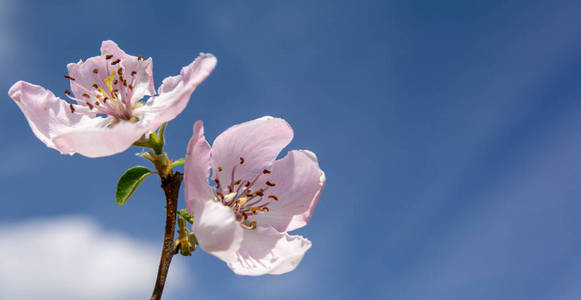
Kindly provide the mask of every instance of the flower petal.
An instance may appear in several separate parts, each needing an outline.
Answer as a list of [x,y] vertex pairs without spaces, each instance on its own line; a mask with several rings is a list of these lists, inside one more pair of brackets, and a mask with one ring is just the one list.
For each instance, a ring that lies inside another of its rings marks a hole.
[[253,230],[247,230],[243,229],[243,235],[242,242],[239,249],[235,253],[235,259],[227,262],[228,266],[237,274],[242,275],[250,275],[255,276],[267,274],[281,274],[289,272],[295,269],[302,259],[307,250],[312,246],[309,240],[298,235],[291,236],[286,233],[279,232],[270,227],[259,227]]
[[[100,127],[95,125],[84,127],[71,128],[61,133],[53,138],[54,142],[61,151],[72,154],[76,152],[82,155],[93,158],[112,155],[123,151],[127,149],[144,134],[148,132],[148,128],[142,126],[138,123],[133,123],[123,121],[112,127]],[[98,118],[94,118],[94,120],[103,122],[104,119]]]
[[[123,67],[123,75],[127,81],[132,83],[133,89],[132,93],[133,93],[132,101],[134,102],[139,100],[145,96],[151,96],[155,95],[155,89],[153,77],[153,63],[151,58],[144,60],[135,56],[126,54],[115,42],[108,40],[102,42],[101,49],[102,57],[109,54],[114,56],[107,61],[111,64],[117,59],[121,59],[115,68],[109,66],[111,71],[117,71],[119,67]],[[133,71],[135,71],[135,75],[131,75]]]
[[57,97],[50,91],[45,89],[41,86],[22,81],[18,81],[9,89],[9,95],[21,109],[34,133],[39,139],[49,147],[60,151],[64,154],[71,154],[67,150],[59,147],[53,142],[52,138],[66,128],[75,126],[86,121],[90,121],[90,117],[72,113],[70,109],[65,101]]
[[300,236],[291,236],[285,233],[281,233],[270,227],[258,227],[252,230],[242,228],[236,220],[232,209],[212,200],[196,202],[194,208],[194,220],[193,231],[202,249],[224,261],[236,274],[245,275],[282,274],[293,270],[300,262],[305,253],[311,246],[311,242]]
[[223,171],[216,172],[224,187],[232,183],[232,173],[234,173],[235,180],[241,179],[251,181],[265,169],[269,168],[279,153],[293,138],[293,131],[289,124],[283,119],[267,116],[261,118],[236,125],[231,127],[218,136],[214,142],[212,148],[212,169],[215,171],[221,169]]
[[[256,186],[266,186],[265,197],[269,195],[275,195],[279,200],[269,199],[269,212],[255,216],[254,220],[260,225],[269,225],[281,232],[287,232],[305,226],[309,221],[318,202],[320,195],[325,183],[325,174],[319,167],[316,155],[308,150],[292,150],[283,158],[274,162],[270,174],[264,174],[257,183]],[[269,186],[264,183],[267,181],[275,186]]]
[[[67,67],[70,77],[75,79],[70,81],[71,90],[76,98],[86,100],[88,100],[82,95],[85,94],[93,96],[97,90],[92,86],[95,84],[106,90],[104,80],[109,74],[106,60],[101,55],[87,59],[84,63],[81,59],[78,63],[69,63]],[[97,69],[97,73],[93,72]]]
[[213,200],[209,199],[204,201],[195,201],[190,208],[194,216],[193,231],[198,241],[201,248],[205,251],[216,256],[221,259],[227,262],[233,260],[235,251],[239,248],[244,230],[236,220],[232,209]]
[[208,183],[210,166],[210,147],[204,136],[204,131],[203,122],[199,120],[194,124],[193,131],[193,135],[188,145],[185,164],[185,179],[184,177],[186,206],[189,212],[193,214],[193,208],[195,201],[206,201],[214,198],[210,187]]
[[145,112],[156,114],[156,121],[151,124],[153,130],[164,122],[174,119],[177,115],[183,111],[187,104],[192,93],[201,82],[206,79],[213,70],[217,63],[217,59],[211,54],[201,53],[190,65],[183,67],[179,75],[165,78],[159,89],[159,95],[151,98],[146,105],[138,109]]

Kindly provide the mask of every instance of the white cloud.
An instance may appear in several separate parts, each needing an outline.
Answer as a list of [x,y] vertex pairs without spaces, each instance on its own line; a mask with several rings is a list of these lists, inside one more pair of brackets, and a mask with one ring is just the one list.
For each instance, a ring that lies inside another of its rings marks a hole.
[[[0,289],[3,298],[10,299],[146,299],[152,290],[159,259],[159,246],[141,242],[118,233],[105,231],[85,217],[63,217],[56,219],[34,220],[23,223],[0,225]],[[174,260],[168,278],[166,289],[170,290],[180,284],[180,278],[184,278],[185,272],[179,262]]]

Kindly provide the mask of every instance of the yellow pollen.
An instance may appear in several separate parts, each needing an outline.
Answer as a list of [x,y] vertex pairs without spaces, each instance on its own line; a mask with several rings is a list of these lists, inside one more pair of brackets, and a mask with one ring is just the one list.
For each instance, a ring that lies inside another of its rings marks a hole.
[[233,200],[237,194],[238,193],[233,192],[231,193],[230,193],[224,196],[224,200],[225,202],[229,202]]
[[238,203],[236,204],[243,205],[247,202],[247,199],[248,201],[247,197],[240,197],[236,202]]
[[114,91],[113,90],[113,78],[116,74],[116,72],[114,70],[111,75],[106,77],[104,80],[106,84],[109,91],[110,92]]

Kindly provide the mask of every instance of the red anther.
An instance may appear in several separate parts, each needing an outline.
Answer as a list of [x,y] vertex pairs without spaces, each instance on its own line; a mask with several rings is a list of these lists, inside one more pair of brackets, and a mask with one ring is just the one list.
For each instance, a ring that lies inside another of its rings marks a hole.
[[277,184],[272,183],[269,181],[268,180],[265,184],[271,187],[273,187]]
[[240,164],[243,164],[245,160],[244,159],[243,157],[240,157]]
[[264,197],[264,191],[263,189],[259,189],[259,190],[255,192],[255,194],[262,197],[263,195]]
[[115,65],[119,63],[120,61],[120,59],[117,59],[111,63],[111,65]]
[[234,181],[234,185],[237,185],[241,183],[241,180],[240,179],[235,182]]
[[228,185],[227,188],[228,188],[230,193],[234,192],[233,191],[233,187],[230,185]]
[[89,102],[85,103],[87,104],[88,107],[89,105],[89,109],[92,110],[93,109],[93,105]]
[[92,86],[93,88],[98,89],[99,88],[97,84],[93,84]]
[[86,93],[82,94],[83,97],[90,98],[90,96]]
[[269,195],[268,198],[276,200],[278,200],[278,197],[275,195]]
[[272,172],[270,170],[264,169],[263,172],[263,174],[269,174]]
[[65,89],[64,93],[68,95],[71,95],[71,92],[67,89]]
[[118,81],[116,78],[113,82],[114,86],[115,85],[119,82]]
[[97,101],[95,101],[94,104],[95,106],[99,106],[101,104]]
[[74,80],[76,79],[68,75],[64,75],[65,78],[70,80]]
[[73,106],[73,104],[69,103],[69,106],[72,114],[73,112],[74,114],[75,110]]
[[121,75],[123,74],[123,69],[124,68],[120,67],[117,72],[120,76]]
[[96,67],[94,70],[93,68],[93,73],[97,74],[98,73],[98,69]]
[[224,169],[220,166],[218,168],[219,173],[220,172]]
[[114,56],[111,54],[109,54],[104,57],[108,60],[112,58]]
[[132,71],[131,74],[131,76],[135,76],[137,72],[136,71]]
[[138,61],[142,59],[142,54],[140,53],[137,58]]

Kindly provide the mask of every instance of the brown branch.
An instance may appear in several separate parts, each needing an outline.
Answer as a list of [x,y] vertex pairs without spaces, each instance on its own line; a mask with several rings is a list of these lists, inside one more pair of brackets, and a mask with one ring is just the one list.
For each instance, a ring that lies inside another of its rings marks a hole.
[[179,190],[182,182],[183,176],[179,171],[162,179],[162,185],[166,198],[167,203],[166,212],[166,218],[165,231],[162,252],[157,277],[151,300],[160,300],[162,295],[169,268],[172,258],[177,252],[174,246],[174,239],[176,222],[177,202],[179,194]]

